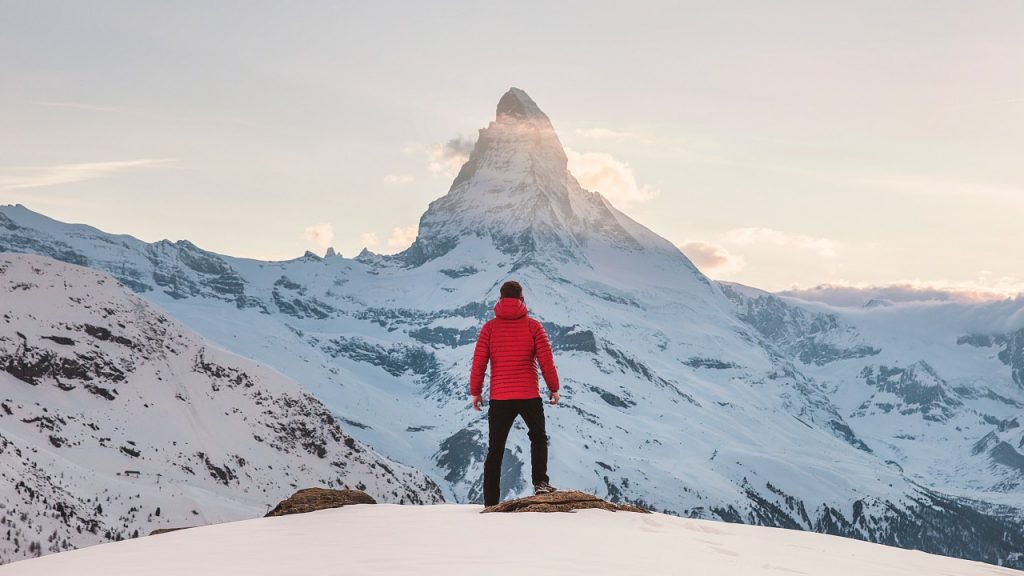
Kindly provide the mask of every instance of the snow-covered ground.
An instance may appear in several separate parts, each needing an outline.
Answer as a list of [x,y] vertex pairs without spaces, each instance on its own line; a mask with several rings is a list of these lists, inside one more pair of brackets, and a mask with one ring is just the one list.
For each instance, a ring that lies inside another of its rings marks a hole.
[[666,515],[585,510],[572,513],[479,514],[480,505],[359,505],[307,514],[233,522],[98,546],[16,563],[0,568],[1,576],[186,576],[244,574],[248,576],[327,575],[380,575],[403,574],[457,576],[546,574],[570,576],[689,574],[735,576],[800,574],[830,576],[1020,576],[1024,573],[995,566],[814,533],[680,518]]

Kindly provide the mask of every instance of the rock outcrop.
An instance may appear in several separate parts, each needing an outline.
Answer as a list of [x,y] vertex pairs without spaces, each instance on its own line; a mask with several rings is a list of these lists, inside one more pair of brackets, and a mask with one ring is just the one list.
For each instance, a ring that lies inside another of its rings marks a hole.
[[612,511],[623,511],[643,513],[650,513],[647,510],[631,505],[608,502],[596,496],[579,491],[570,490],[568,491],[560,491],[521,498],[504,502],[485,508],[482,513],[501,512],[570,512],[581,509],[600,509]]
[[279,504],[265,516],[268,517],[304,513],[356,504],[377,504],[376,500],[361,490],[337,490],[321,488],[308,488],[300,490]]
[[152,536],[173,532],[186,529],[193,528],[193,526],[185,526],[187,527],[169,528],[162,528],[151,531],[149,535]]

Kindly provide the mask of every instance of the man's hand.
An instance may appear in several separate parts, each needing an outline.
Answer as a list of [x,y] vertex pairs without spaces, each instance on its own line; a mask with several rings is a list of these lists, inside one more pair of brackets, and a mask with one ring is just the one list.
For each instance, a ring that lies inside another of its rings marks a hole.
[[549,392],[550,403],[553,405],[557,405],[559,403],[560,399],[560,394],[555,391],[551,391],[553,392]]
[[482,411],[482,406],[483,402],[482,395],[474,395],[470,397],[473,409],[477,411]]

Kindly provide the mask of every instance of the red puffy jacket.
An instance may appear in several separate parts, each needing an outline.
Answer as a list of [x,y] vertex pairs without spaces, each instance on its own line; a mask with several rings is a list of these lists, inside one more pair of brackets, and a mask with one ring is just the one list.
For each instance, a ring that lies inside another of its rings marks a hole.
[[528,309],[519,298],[501,298],[494,307],[495,317],[484,325],[480,332],[474,353],[470,382],[470,391],[473,396],[482,394],[485,372],[489,361],[491,365],[490,386],[490,400],[530,399],[539,397],[537,366],[538,361],[549,392],[559,390],[559,382],[548,337],[541,323],[527,315]]

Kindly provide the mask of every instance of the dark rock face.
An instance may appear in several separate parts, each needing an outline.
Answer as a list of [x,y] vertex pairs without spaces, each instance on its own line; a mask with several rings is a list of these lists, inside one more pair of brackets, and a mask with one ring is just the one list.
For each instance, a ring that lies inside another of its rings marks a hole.
[[492,305],[484,302],[471,302],[458,308],[433,311],[428,311],[400,308],[381,308],[371,307],[363,309],[354,313],[353,318],[370,321],[390,331],[401,329],[425,327],[436,320],[455,317],[476,319],[482,323],[492,317]]
[[997,356],[1002,363],[1010,367],[1012,380],[1019,386],[1024,388],[1024,328],[1008,334],[971,334],[959,337],[957,341],[957,345],[968,345],[976,347],[1002,347]]
[[991,457],[994,462],[1019,471],[1024,473],[1024,456],[1020,453],[1012,446],[1005,442],[999,442],[990,452]]
[[737,368],[739,368],[738,364],[713,358],[695,357],[690,358],[682,364],[695,368],[722,370]]
[[481,462],[485,459],[487,451],[486,441],[480,431],[469,428],[464,428],[443,441],[434,457],[439,467],[449,472],[445,477],[449,482],[453,482],[465,475],[474,462]]
[[409,331],[409,336],[421,342],[437,347],[446,347],[455,348],[475,343],[480,329],[476,327],[461,329],[446,327],[425,327]]
[[[25,337],[19,333],[19,342],[0,339],[0,369],[25,382],[34,386],[46,380],[52,380],[57,386],[66,391],[74,388],[72,381],[86,382],[101,380],[111,383],[118,383],[124,381],[126,377],[125,367],[109,359],[100,352],[92,350],[61,355],[34,345]],[[72,338],[49,336],[43,338],[65,346],[74,345]],[[85,387],[92,393],[113,399],[110,392],[104,388],[88,385]],[[77,327],[69,326],[69,330],[73,330]]]
[[1000,422],[994,431],[988,433],[974,444],[971,451],[973,456],[986,455],[990,467],[1003,467],[1013,472],[999,482],[999,487],[1008,491],[1014,491],[1024,484],[1024,443],[1024,434],[1014,435],[1015,429],[1019,427],[1018,417]]
[[173,532],[188,529],[194,527],[188,526],[189,527],[169,528],[164,528],[153,530],[149,535],[151,536]]
[[501,512],[570,512],[581,509],[601,509],[611,511],[624,511],[642,513],[649,513],[649,511],[632,505],[612,503],[592,495],[580,491],[571,490],[567,491],[559,491],[507,501],[484,509],[482,513]]
[[421,347],[402,344],[395,344],[386,347],[378,344],[373,344],[359,337],[348,338],[340,336],[324,343],[321,348],[333,357],[343,357],[377,366],[383,369],[394,376],[399,376],[407,372],[421,376],[429,374],[438,370],[439,366],[437,358],[434,353]]
[[439,271],[450,278],[455,279],[473,275],[479,272],[479,271],[475,266],[463,266],[456,269],[443,269]]
[[553,351],[578,351],[592,353],[597,353],[597,341],[593,331],[581,329],[578,325],[568,326],[563,326],[550,322],[542,322],[545,330],[549,337]]
[[[306,288],[300,284],[291,280],[286,276],[282,275],[274,284],[272,299],[280,312],[298,318],[312,318],[325,319],[337,312],[334,308],[314,297],[309,297]],[[241,291],[237,295],[242,296]]]
[[337,490],[321,488],[309,488],[300,490],[287,499],[281,502],[265,516],[270,517],[304,513],[356,504],[377,504],[376,500],[361,490]]
[[1005,349],[998,356],[1000,360],[1011,368],[1011,374],[1013,381],[1024,389],[1024,328],[1023,328],[1007,336],[1007,341]]
[[499,101],[496,111],[496,116],[509,116],[521,119],[536,119],[545,121],[549,121],[548,117],[541,111],[537,105],[523,90],[513,87],[506,92]]
[[875,395],[857,408],[855,415],[862,415],[879,412],[887,413],[895,410],[904,415],[921,414],[923,419],[939,422],[949,419],[954,413],[953,409],[962,405],[961,401],[948,391],[948,385],[927,362],[919,361],[907,367],[869,366],[864,368],[860,375],[867,383],[886,395],[891,400],[878,400]]

